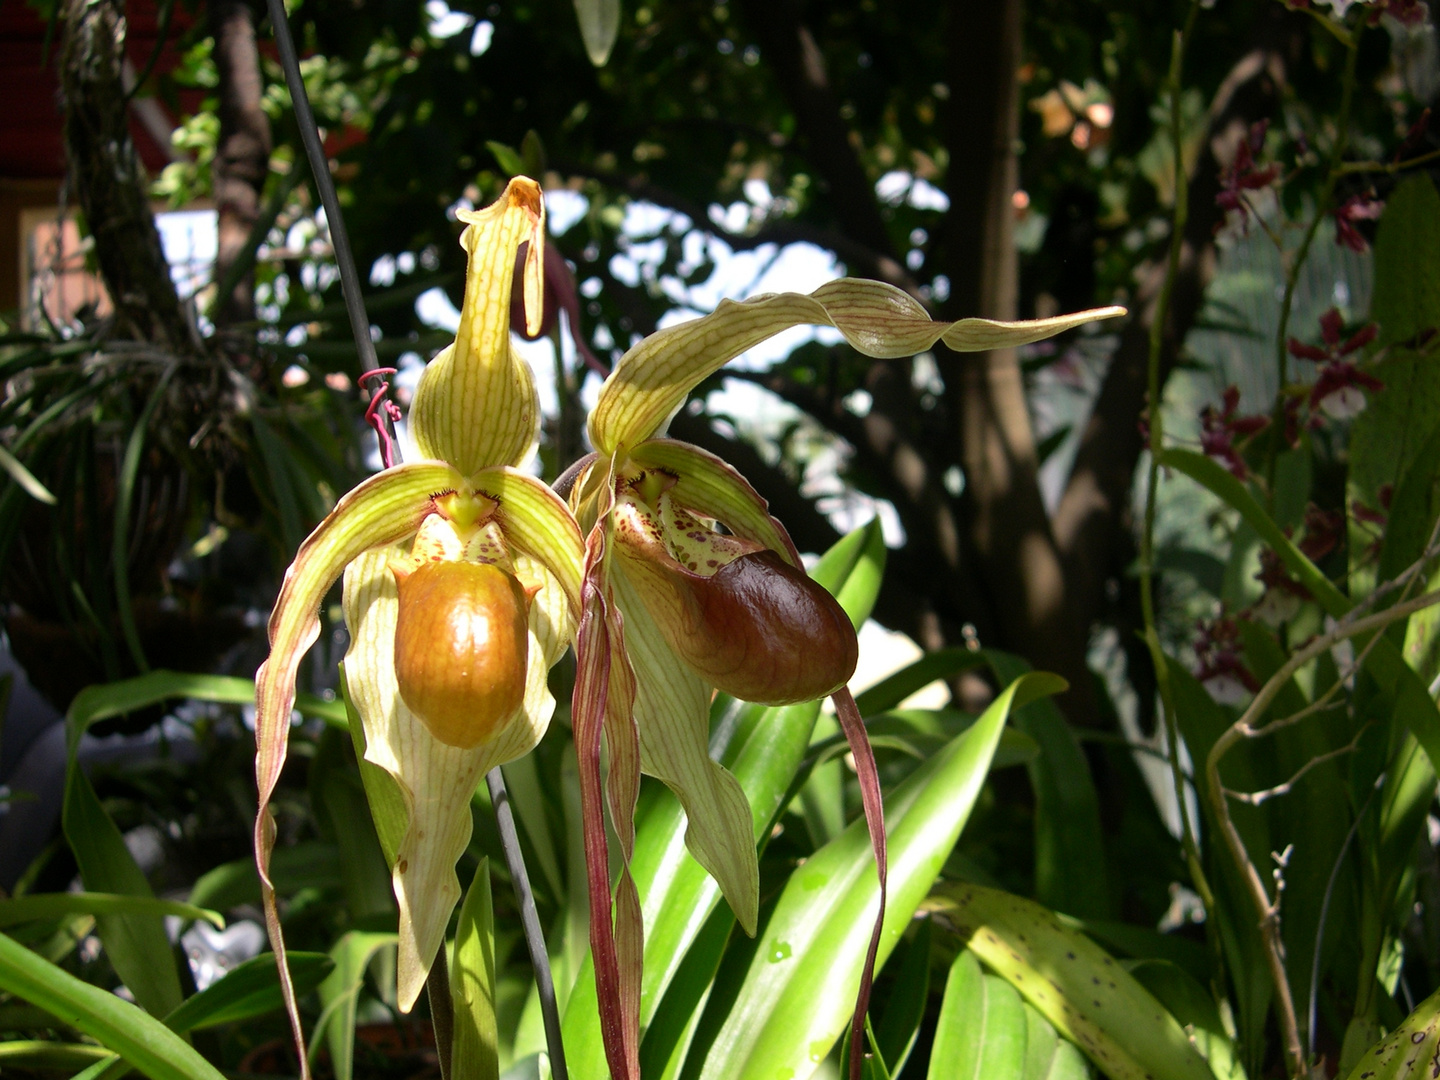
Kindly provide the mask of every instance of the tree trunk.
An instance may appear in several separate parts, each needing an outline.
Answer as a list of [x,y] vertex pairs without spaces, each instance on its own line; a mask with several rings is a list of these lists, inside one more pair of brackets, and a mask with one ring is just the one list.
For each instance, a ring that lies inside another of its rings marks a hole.
[[[967,356],[938,349],[950,425],[957,435],[959,464],[963,470],[966,555],[977,563],[994,627],[981,627],[983,643],[998,644],[1065,676],[1072,686],[1060,702],[1073,721],[1091,726],[1100,722],[1086,665],[1087,627],[1077,622],[1067,600],[1065,575],[1037,482],[1038,463],[1017,353],[1012,348]],[[948,138],[952,161],[948,187],[951,202],[941,241],[942,264],[951,282],[946,317],[978,316],[1009,321],[1018,317],[1018,256],[1013,233],[1015,216],[1011,198],[1018,185],[1018,73],[1021,58],[1021,5],[1019,0],[952,6],[950,99],[964,104],[952,110]],[[984,642],[986,629],[1000,638]]]
[[125,26],[120,0],[65,0],[61,72],[65,109],[65,142],[70,181],[94,240],[97,263],[114,307],[117,326],[122,335],[152,344],[176,354],[194,352],[194,340],[174,287],[146,195],[146,178],[128,130],[128,103],[122,84]]
[[[254,13],[246,0],[213,0],[208,11],[218,77],[220,131],[212,172],[212,186],[218,213],[218,250],[213,273],[217,285],[225,282],[238,258],[243,256],[260,211],[260,203],[268,171],[272,142],[269,121],[261,106],[263,86],[255,40]],[[228,295],[217,297],[213,319],[218,329],[254,318],[253,271],[242,275]]]

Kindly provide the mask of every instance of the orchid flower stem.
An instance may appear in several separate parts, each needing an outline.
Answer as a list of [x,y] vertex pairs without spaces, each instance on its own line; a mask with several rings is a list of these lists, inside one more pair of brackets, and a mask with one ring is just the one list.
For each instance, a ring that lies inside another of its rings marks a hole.
[[[1154,537],[1159,469],[1158,463],[1163,447],[1162,389],[1159,370],[1172,288],[1178,275],[1188,214],[1188,178],[1185,170],[1180,98],[1184,51],[1194,25],[1199,3],[1191,2],[1183,30],[1175,32],[1166,90],[1169,106],[1169,133],[1175,171],[1175,198],[1165,279],[1151,317],[1148,354],[1149,454],[1143,533],[1141,538],[1140,583],[1145,642],[1154,667],[1174,791],[1180,820],[1182,849],[1194,885],[1208,914],[1215,913],[1215,901],[1202,862],[1188,808],[1186,780],[1180,759],[1180,741],[1168,661],[1157,631],[1154,591]],[[1207,934],[1216,962],[1215,998],[1222,999],[1223,957],[1216,933]]]
[[1277,393],[1272,419],[1272,434],[1266,456],[1266,497],[1273,505],[1276,467],[1279,445],[1284,429],[1285,388],[1288,380],[1288,328],[1300,275],[1320,225],[1332,208],[1336,186],[1342,171],[1342,160],[1347,148],[1358,55],[1358,39],[1364,28],[1363,19],[1352,31],[1341,33],[1331,26],[1328,18],[1317,16],[1347,49],[1342,81],[1342,100],[1336,123],[1336,132],[1319,198],[1312,217],[1287,270],[1276,337]]
[[560,1020],[547,950],[515,825],[514,816],[500,768],[496,767],[487,774],[486,780],[504,851],[519,905],[524,934],[535,974],[537,991],[542,1014],[553,1080],[569,1080],[561,1034]]
[[[316,121],[307,95],[287,17],[283,0],[267,0],[275,38],[301,137],[324,211],[333,246],[345,304],[356,346],[361,372],[370,372],[379,367],[348,236]],[[383,420],[389,428],[389,419],[387,415]]]
[[427,979],[427,989],[441,1080],[447,1080],[452,1074],[452,1064],[454,1029],[454,1008],[451,993],[446,949],[442,946],[437,952]]

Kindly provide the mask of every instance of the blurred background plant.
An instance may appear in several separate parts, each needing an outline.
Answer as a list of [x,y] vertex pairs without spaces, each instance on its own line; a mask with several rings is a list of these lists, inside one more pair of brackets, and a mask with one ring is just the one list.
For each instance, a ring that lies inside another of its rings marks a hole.
[[[583,418],[604,370],[639,337],[731,297],[814,286],[843,272],[895,283],[941,317],[1027,318],[1119,301],[1131,319],[1017,351],[870,361],[821,330],[751,353],[704,384],[670,430],[739,466],[807,553],[838,551],[818,572],[863,626],[862,647],[862,693],[901,850],[915,851],[877,983],[873,1075],[940,1076],[959,1060],[992,1077],[1124,1073],[1112,1046],[1155,1075],[1219,1075],[1341,1075],[1440,985],[1435,614],[1404,607],[1433,577],[1440,300],[1436,133],[1426,119],[1440,92],[1435,11],[1411,0],[1216,6],[710,3],[559,4],[311,3],[290,14],[363,279],[375,346],[403,405],[423,362],[453,334],[464,273],[455,210],[489,203],[513,172],[544,179],[552,233],[552,325],[524,349],[538,372],[546,411],[538,469],[550,480],[583,451]],[[0,7],[0,38],[15,87],[0,193],[10,260],[0,408],[0,572],[12,682],[0,756],[1,1069],[46,1076],[112,1069],[105,1046],[153,1075],[296,1073],[257,926],[249,688],[282,567],[337,496],[377,465],[329,241],[264,13],[244,2],[95,2]],[[713,751],[748,782],[762,854],[762,932],[737,936],[678,846],[683,824],[669,795],[644,789],[636,870],[649,915],[642,1063],[645,1076],[747,1076],[793,1052],[795,1075],[838,1067],[827,1026],[823,989],[845,935],[792,936],[859,881],[858,792],[829,716],[799,707],[773,717],[717,700]],[[429,1022],[394,1012],[393,899],[335,678],[345,642],[336,607],[327,609],[278,802],[277,878],[320,1072],[408,1076],[441,1067]],[[577,1076],[597,1060],[573,761],[562,710],[538,754],[506,769]],[[495,881],[491,915],[477,897],[465,926],[492,927],[498,1068],[529,1077],[551,1068],[499,836],[483,789],[461,881]],[[117,988],[191,1042],[166,1074],[123,1039],[141,1021],[55,972]],[[1024,980],[1073,952],[1089,980],[1124,966],[1115,1002],[1055,975],[1067,1011],[1047,1011]],[[1065,676],[1067,692],[1016,709],[995,696],[1028,666]],[[1396,613],[1382,635],[1350,637],[1349,611]],[[988,888],[1031,899],[1063,917],[987,904]]]

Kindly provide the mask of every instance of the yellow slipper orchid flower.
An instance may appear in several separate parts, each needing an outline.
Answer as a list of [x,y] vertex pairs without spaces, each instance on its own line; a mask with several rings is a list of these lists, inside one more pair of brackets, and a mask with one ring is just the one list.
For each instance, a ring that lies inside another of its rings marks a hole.
[[399,909],[398,1000],[404,1012],[417,1001],[461,891],[454,868],[471,833],[470,797],[486,771],[529,752],[543,735],[555,707],[546,676],[574,637],[579,612],[583,542],[565,503],[539,480],[516,468],[534,450],[540,411],[530,370],[510,349],[509,318],[513,268],[521,244],[528,241],[522,288],[528,327],[538,329],[543,275],[544,207],[538,184],[517,177],[497,202],[479,212],[461,212],[469,266],[457,340],[433,359],[421,377],[410,414],[410,429],[422,459],[386,468],[347,493],[304,543],[287,573],[269,625],[271,654],[257,675],[257,777],[260,799],[254,839],[267,921],[297,1042],[301,1037],[269,866],[276,831],[269,804],[283,767],[299,660],[319,634],[318,606],[343,572],[343,611],[351,640],[346,659],[347,686],[365,731],[366,759],[389,773],[402,795],[408,819],[391,872]]

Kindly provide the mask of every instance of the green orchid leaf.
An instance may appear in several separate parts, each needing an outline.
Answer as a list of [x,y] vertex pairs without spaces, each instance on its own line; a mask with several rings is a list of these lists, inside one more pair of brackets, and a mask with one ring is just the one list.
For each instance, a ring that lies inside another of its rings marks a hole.
[[454,1011],[454,1028],[450,1080],[497,1080],[499,1073],[498,1040],[495,1011],[495,978],[494,922],[488,859],[481,859],[461,908],[450,966],[450,987]]
[[[635,859],[631,868],[644,900],[645,944],[641,1007],[644,1075],[658,1074],[665,1063],[678,1067],[734,920],[729,908],[716,908],[721,895],[717,884],[687,851],[685,814],[676,798],[658,799],[638,823]],[[733,716],[733,734],[726,740],[719,761],[736,777],[750,806],[754,843],[769,836],[794,775],[805,756],[820,705],[819,701],[777,708],[731,703],[720,708]],[[863,622],[873,606],[883,572],[886,552],[878,519],[844,537],[811,570],[812,579],[844,599],[852,622]],[[574,1075],[601,1075],[605,1065],[593,979],[589,959],[577,979],[564,1018],[565,1043]]]
[[[743,1076],[762,1068],[767,1075],[804,1075],[824,1058],[850,1020],[880,895],[870,837],[864,820],[857,820],[838,838],[814,854],[791,876],[758,936],[752,959],[733,1000],[712,999],[690,1052],[702,1080]],[[1036,692],[1052,692],[1064,682],[1053,676],[1030,674],[1006,687],[976,723],[923,765],[888,797],[889,898],[877,961],[882,966],[937,877],[961,831],[988,772],[1002,730],[1013,706]]]
[[[164,1024],[177,1034],[234,1023],[276,1011],[284,1006],[273,952],[250,959],[238,966],[212,985],[187,999],[164,1019]],[[300,952],[289,954],[288,960],[298,993],[304,994],[318,986],[334,965],[326,954]],[[80,1075],[89,1080],[118,1080],[133,1071],[130,1062],[111,1054],[107,1060],[97,1062]]]
[[[197,673],[156,670],[128,679],[86,687],[75,699],[69,711],[87,726],[101,720],[112,718],[167,701],[184,699],[236,706],[249,706],[255,703],[255,683],[253,679]],[[337,700],[326,700],[310,693],[298,693],[293,706],[304,715],[318,718],[335,727],[346,728],[347,718],[343,704]]]
[[1200,982],[1176,964],[1166,960],[1150,959],[1129,965],[1128,972],[1147,989],[1185,1029],[1195,1047],[1207,1061],[1217,1080],[1245,1080],[1245,1071],[1239,1060],[1233,1040],[1228,1035],[1213,996]]
[[522,243],[529,243],[522,277],[528,332],[537,335],[540,329],[544,246],[544,203],[538,183],[516,176],[496,202],[478,211],[460,211],[458,217],[468,225],[460,239],[470,258],[456,342],[429,362],[418,384],[410,413],[410,429],[423,457],[450,463],[467,475],[492,465],[518,465],[529,453],[538,433],[539,405],[529,366],[511,350],[509,321],[515,258]]
[[[314,841],[308,841],[280,848],[275,854],[271,866],[271,875],[279,891],[290,892],[305,888],[339,888],[343,875],[338,845]],[[192,887],[188,902],[197,907],[228,911],[246,904],[258,906],[262,903],[256,864],[252,857],[221,864],[201,876]]]
[[1379,322],[1381,345],[1407,341],[1440,323],[1440,193],[1428,175],[1416,174],[1405,179],[1389,194],[1377,233],[1375,247],[1375,289],[1372,301],[1371,318]]
[[223,930],[226,920],[217,912],[187,903],[129,895],[78,892],[71,893],[29,894],[0,901],[0,929],[36,919],[48,919],[61,914],[76,913],[96,915],[135,914],[174,915],[188,920],[203,919]]
[[88,1068],[99,1062],[115,1061],[116,1057],[104,1048],[92,1045],[44,1040],[8,1040],[0,1044],[0,1068],[52,1071],[68,1071]]
[[952,965],[947,978],[926,1080],[947,1080],[951,1077],[996,1078],[1023,1078],[1027,1060],[1028,1020],[1020,995],[1005,980],[983,974],[974,953],[962,951]]
[[[64,834],[77,862],[83,884],[92,893],[119,894],[155,903],[154,892],[113,820],[103,806],[76,757],[82,735],[96,718],[93,706],[96,696],[86,697],[86,691],[77,696],[67,716],[67,759],[61,819]],[[112,967],[140,1005],[153,1015],[164,1015],[180,1004],[182,995],[173,952],[165,931],[164,917],[152,907],[142,911],[97,913],[97,929]]]
[[377,952],[384,948],[396,946],[397,934],[350,931],[341,937],[328,954],[335,966],[318,988],[323,1011],[315,1026],[308,1057],[313,1060],[323,1038],[329,1046],[332,1069],[337,1080],[351,1080],[353,1073],[353,1060],[358,999],[368,969]]
[[[168,910],[154,896],[120,835],[98,801],[87,777],[73,764],[80,737],[91,724],[169,700],[183,698],[238,705],[254,701],[254,683],[249,680],[167,671],[154,671],[134,678],[84,689],[70,707],[69,744],[70,762],[62,821],[88,888],[126,897],[124,901],[110,901],[113,909],[99,914],[99,932],[117,972],[141,1002],[156,1015],[164,1015],[180,1004],[180,989],[161,915]],[[302,694],[299,703],[306,712],[321,713],[334,722],[337,704]],[[64,905],[82,902],[63,898],[52,911],[69,910]],[[254,882],[253,864],[245,876]]]
[[872,357],[914,356],[941,341],[957,352],[982,351],[1039,341],[1089,321],[1123,315],[1124,308],[1110,307],[1042,320],[1012,323],[970,318],[952,323],[933,321],[916,300],[893,286],[876,281],[846,278],[827,283],[808,295],[793,293],[767,294],[740,303],[724,299],[712,314],[654,333],[625,353],[607,380],[589,420],[590,441],[602,455],[634,447],[657,433],[697,383],[743,352],[782,331],[798,325],[821,325],[837,327],[855,349]]
[[33,498],[48,505],[54,505],[57,499],[30,470],[5,447],[0,446],[0,465],[23,490]]
[[1347,1075],[1346,1080],[1433,1080],[1436,1069],[1440,1069],[1440,990],[1421,1003],[1396,1029],[1365,1051]]
[[1075,1044],[1059,1036],[1052,1025],[1026,1000],[1022,1003],[1027,1022],[1026,1045],[1026,1058],[1023,1080],[1091,1080],[1094,1072],[1088,1060]]
[[[1103,832],[1100,819],[1099,802],[1088,763],[1072,730],[1052,700],[1041,700],[1016,713],[1014,726],[1035,740],[1041,751],[1027,765],[1036,800],[1035,825],[1035,895],[1044,903],[1078,917],[1103,918],[1110,913]],[[1002,685],[1030,668],[1020,657],[995,650],[982,650]]]
[[1165,1077],[1169,1080],[1213,1080],[1213,1074],[1175,1018],[1110,956],[1081,933],[1064,925],[1051,911],[1033,902],[996,890],[969,884],[946,884],[925,905],[956,932],[969,949],[1024,996],[1066,1038],[1077,1044],[1112,1080],[1143,1080],[1147,1077]]
[[90,985],[41,958],[6,935],[0,933],[0,989],[62,1018],[155,1080],[223,1080],[223,1076],[176,1033],[138,1007],[101,988]]
[[[211,985],[187,999],[164,1019],[166,1026],[179,1033],[233,1023],[274,1012],[283,1007],[283,1001],[273,952],[252,958],[237,966]],[[334,968],[333,960],[323,953],[291,952],[287,959],[297,994],[302,995],[318,987]]]
[[948,678],[960,672],[987,663],[986,655],[980,650],[971,650],[962,646],[944,649],[928,653],[900,669],[857,696],[857,705],[866,717],[893,709],[910,696],[938,679]]

